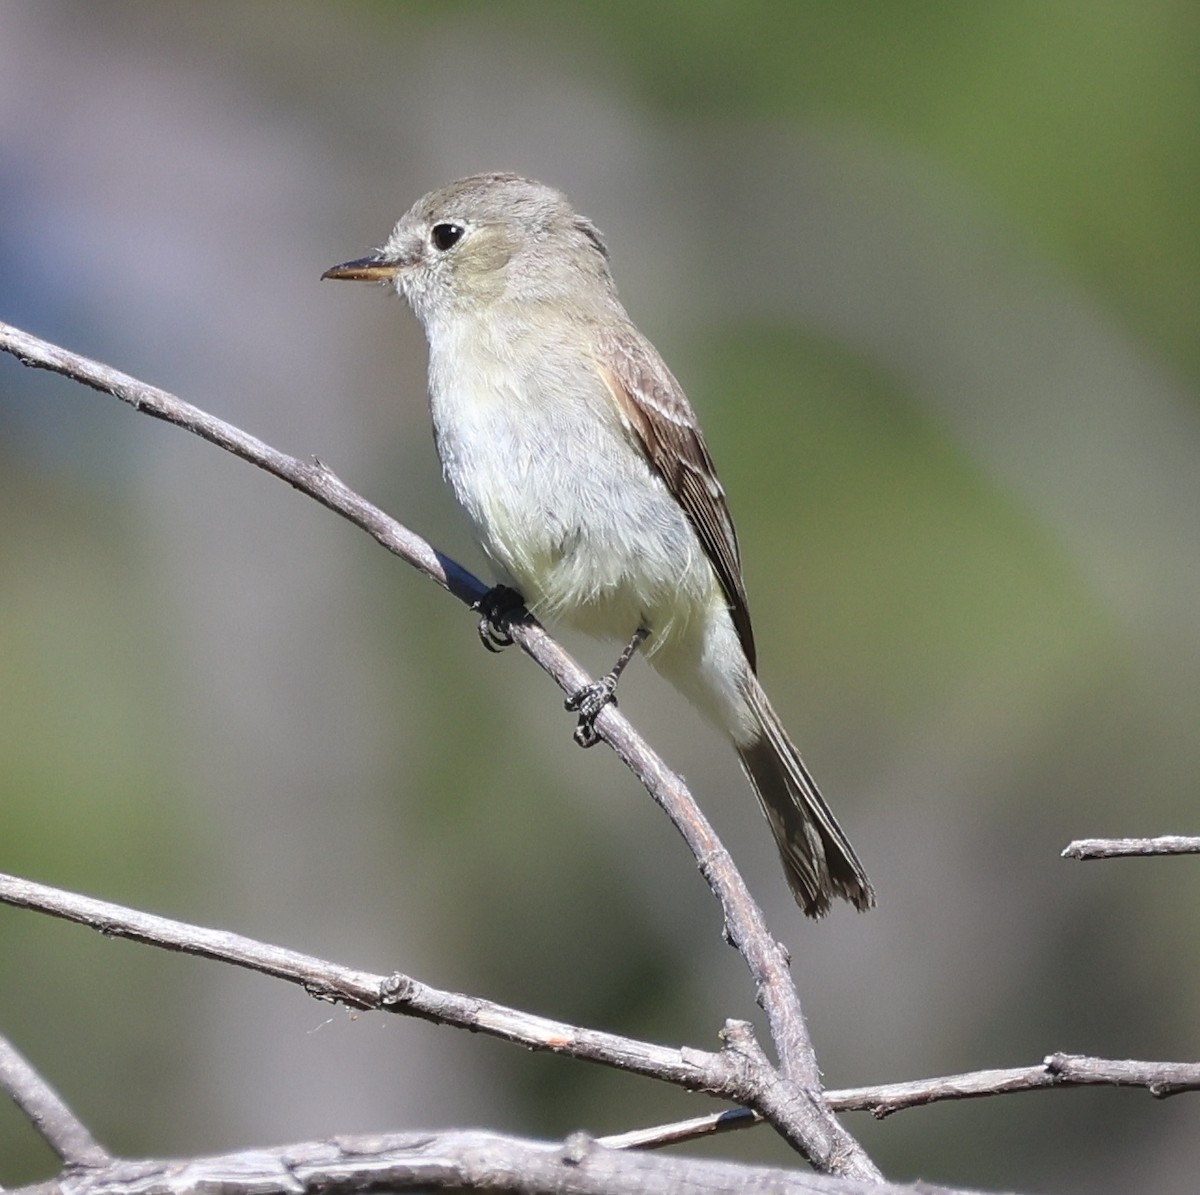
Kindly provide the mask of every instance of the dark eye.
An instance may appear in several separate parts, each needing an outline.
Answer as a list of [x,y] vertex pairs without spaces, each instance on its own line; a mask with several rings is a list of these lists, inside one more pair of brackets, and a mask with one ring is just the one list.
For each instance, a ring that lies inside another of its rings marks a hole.
[[431,240],[434,246],[440,251],[445,251],[450,249],[461,239],[465,232],[464,228],[458,225],[450,223],[440,223],[432,227],[431,234]]

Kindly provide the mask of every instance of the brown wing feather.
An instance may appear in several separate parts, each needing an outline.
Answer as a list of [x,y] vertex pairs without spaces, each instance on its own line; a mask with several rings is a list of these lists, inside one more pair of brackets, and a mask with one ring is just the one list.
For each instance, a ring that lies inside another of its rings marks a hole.
[[678,501],[695,529],[723,588],[744,651],[752,669],[756,668],[756,654],[736,535],[724,493],[695,416],[683,390],[651,345],[630,327],[604,338],[600,374],[649,461]]

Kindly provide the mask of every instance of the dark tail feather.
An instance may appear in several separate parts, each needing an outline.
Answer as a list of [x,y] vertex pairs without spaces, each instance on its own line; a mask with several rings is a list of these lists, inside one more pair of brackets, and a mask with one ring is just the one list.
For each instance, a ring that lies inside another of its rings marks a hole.
[[862,912],[874,906],[876,896],[863,868],[757,681],[751,674],[745,695],[760,727],[760,735],[750,744],[736,744],[741,762],[756,791],[775,838],[790,887],[798,904],[808,916],[818,918],[828,911],[833,897],[844,898]]

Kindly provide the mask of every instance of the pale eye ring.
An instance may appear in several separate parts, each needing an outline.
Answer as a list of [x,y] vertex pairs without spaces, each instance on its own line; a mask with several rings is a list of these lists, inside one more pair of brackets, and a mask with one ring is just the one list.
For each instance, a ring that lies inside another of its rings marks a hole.
[[431,243],[440,251],[447,251],[460,241],[466,230],[462,226],[452,223],[439,223],[432,227],[430,235]]

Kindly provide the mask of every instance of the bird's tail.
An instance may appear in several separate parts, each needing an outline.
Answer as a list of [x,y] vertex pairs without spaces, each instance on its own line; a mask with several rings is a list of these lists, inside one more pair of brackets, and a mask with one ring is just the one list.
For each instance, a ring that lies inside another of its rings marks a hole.
[[758,736],[736,745],[742,765],[753,785],[776,840],[790,888],[798,904],[808,916],[818,918],[828,911],[833,897],[844,898],[862,912],[875,905],[875,894],[863,868],[753,673],[748,674],[744,695],[757,724]]

